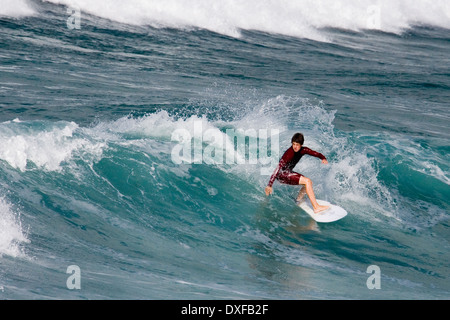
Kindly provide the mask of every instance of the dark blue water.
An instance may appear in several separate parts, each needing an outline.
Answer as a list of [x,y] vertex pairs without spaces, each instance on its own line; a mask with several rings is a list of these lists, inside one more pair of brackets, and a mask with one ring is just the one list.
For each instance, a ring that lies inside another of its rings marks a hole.
[[[397,2],[383,2],[375,7],[368,2],[334,8],[343,14],[335,17],[326,1],[299,8],[288,1],[285,8],[269,1],[260,7],[260,20],[253,20],[252,1],[244,5],[196,1],[197,11],[176,0],[169,5],[136,1],[130,3],[67,1],[20,1],[4,4],[0,17],[0,299],[446,299],[450,298],[449,267],[450,206],[449,137],[450,40],[448,30],[449,5],[441,1],[426,12],[421,6],[403,7]],[[326,155],[329,165],[305,156],[295,169],[313,180],[316,196],[346,208],[348,216],[331,224],[317,224],[296,206],[294,200],[299,188],[275,183],[273,196],[263,194],[271,173],[296,131],[305,134],[305,145]],[[81,289],[69,289],[67,268],[73,264],[80,268]],[[189,134],[192,149],[176,159],[173,151],[181,146],[178,134]],[[368,266],[378,265],[380,289],[368,289]],[[247,142],[244,148],[229,149],[229,129]],[[272,146],[268,162],[250,162],[250,154],[265,154],[260,145]],[[67,24],[74,12],[79,12],[80,26]],[[308,9],[311,21],[294,19]],[[360,14],[351,21],[344,17],[348,10]],[[368,29],[363,15],[377,23]],[[207,162],[223,151],[222,161]],[[323,14],[329,14],[328,24],[322,23]],[[394,19],[400,12],[408,21]],[[252,144],[255,133],[260,144]],[[207,19],[206,11],[217,19]]]

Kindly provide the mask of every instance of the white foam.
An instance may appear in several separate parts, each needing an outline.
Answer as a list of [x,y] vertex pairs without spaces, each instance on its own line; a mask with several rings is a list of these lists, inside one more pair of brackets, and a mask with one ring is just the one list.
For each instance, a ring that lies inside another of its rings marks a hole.
[[46,0],[55,3],[80,8],[81,11],[122,23],[137,25],[150,25],[158,27],[187,28],[201,28],[238,38],[243,30],[256,30],[266,32],[306,38],[322,41],[327,41],[327,36],[320,28],[332,27],[353,30],[373,29],[397,33],[413,25],[424,24],[450,28],[450,2],[446,0],[420,0],[412,2],[407,0],[379,0],[375,2],[371,0],[350,1],[338,0],[306,0],[302,1],[290,0],[268,0],[264,1],[256,0],[193,0],[189,1],[177,0],[156,0],[152,1],[140,0],[121,1],[117,0]]
[[[196,127],[201,124],[199,133],[204,136],[208,129],[226,142],[216,147],[223,148],[224,156],[229,152],[236,160],[228,165],[218,167],[221,169],[254,182],[263,189],[283,153],[290,145],[290,139],[294,133],[299,131],[305,134],[305,145],[326,155],[330,163],[324,166],[318,159],[311,157],[304,157],[296,170],[304,174],[313,180],[317,193],[321,198],[343,206],[368,207],[385,216],[395,217],[394,201],[388,189],[377,180],[378,173],[372,159],[367,156],[365,150],[360,150],[346,137],[336,137],[333,124],[335,111],[326,111],[320,103],[315,104],[308,100],[296,97],[277,96],[247,110],[237,119],[226,122],[209,120],[205,117],[192,116],[179,118],[169,115],[165,110],[138,118],[124,117],[114,121],[101,123],[95,128],[96,132],[110,132],[116,134],[119,143],[130,143],[141,146],[143,141],[152,140],[145,151],[157,156],[159,153],[170,154],[171,148],[182,140],[182,135],[177,139],[177,131],[187,132],[190,138],[196,139]],[[227,146],[232,143],[223,128],[231,128],[235,130],[242,128],[248,132],[253,128],[255,133],[260,129],[268,129],[269,134],[276,128],[279,133],[279,150],[272,150],[276,157],[269,165],[260,163],[250,164],[246,154]],[[191,154],[181,159],[184,164],[198,163],[207,164],[205,159],[197,159],[192,149]],[[155,149],[155,140],[162,143],[162,149]],[[268,168],[268,175],[261,172],[261,167]],[[205,144],[201,150],[205,151]]]
[[21,256],[24,254],[20,244],[24,242],[29,242],[25,235],[22,229],[21,223],[19,219],[18,213],[14,212],[10,205],[4,198],[0,196],[0,257],[5,254],[5,255],[9,255],[14,257]]
[[73,122],[68,123],[62,122],[49,125],[49,128],[33,128],[33,123],[26,123],[18,121],[12,122],[4,122],[0,127],[0,159],[6,161],[13,167],[23,171],[27,170],[27,166],[32,163],[39,168],[51,171],[56,171],[61,170],[61,164],[65,161],[70,160],[75,153],[86,153],[92,156],[101,153],[104,143],[93,142],[81,137],[74,137],[74,132],[78,129],[78,125]]
[[183,118],[177,118],[170,116],[168,112],[163,110],[156,113],[148,114],[142,117],[137,118],[129,117],[123,117],[114,121],[100,124],[95,128],[109,132],[129,135],[143,138],[146,137],[161,138],[159,139],[169,140],[174,130],[179,129],[184,129],[188,130],[193,134],[194,124],[200,122],[203,128],[210,128],[211,126],[208,122],[205,117],[199,117],[195,115],[185,119]]
[[[268,100],[253,110],[249,110],[247,115],[238,120],[230,123],[246,127],[266,125],[272,128],[280,128],[279,145],[279,155],[269,168],[269,175],[271,175],[284,151],[289,147],[292,135],[296,132],[302,132],[305,137],[304,145],[325,155],[329,161],[329,165],[323,165],[317,158],[305,156],[294,170],[312,179],[317,196],[347,209],[360,208],[371,208],[365,211],[359,210],[357,214],[366,215],[366,211],[375,212],[371,219],[375,218],[379,214],[384,216],[395,217],[397,209],[393,205],[394,201],[389,189],[377,180],[378,172],[374,164],[374,159],[368,157],[363,146],[355,145],[347,135],[337,136],[333,123],[336,111],[332,110],[326,110],[321,103],[298,97],[279,96]],[[259,174],[258,168],[236,166],[233,171],[237,173],[247,175],[250,181],[256,179],[262,191],[268,182],[269,176]],[[285,187],[276,182],[274,189],[275,194],[280,194],[278,190]],[[295,193],[299,191],[291,191]]]
[[35,15],[36,13],[27,0],[0,0],[0,16],[6,16],[15,18],[19,18],[29,16]]
[[[136,145],[143,139],[148,138],[166,143],[170,141],[168,148],[163,151],[169,154],[173,151],[174,144],[184,145],[186,142],[191,148],[190,154],[183,154],[179,160],[184,163],[212,163],[214,162],[207,151],[207,148],[223,152],[224,157],[242,159],[242,155],[237,152],[231,147],[232,143],[227,133],[219,129],[214,122],[210,121],[204,116],[193,115],[185,118],[170,116],[167,111],[162,110],[156,113],[149,114],[139,118],[124,117],[114,121],[101,123],[95,127],[95,131],[116,134],[119,143],[132,143]],[[192,146],[192,144],[197,144],[197,153]],[[218,164],[222,164],[225,160],[216,162]]]

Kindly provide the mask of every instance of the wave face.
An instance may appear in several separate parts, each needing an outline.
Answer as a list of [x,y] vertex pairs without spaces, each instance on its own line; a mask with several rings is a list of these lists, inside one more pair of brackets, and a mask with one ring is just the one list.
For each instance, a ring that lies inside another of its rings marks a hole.
[[[7,1],[0,12],[0,61],[0,298],[13,299],[439,299],[450,296],[448,254],[450,179],[448,116],[448,2],[417,1],[413,6],[401,1],[360,2],[352,4],[336,1],[275,2],[237,1],[176,1],[135,1]],[[264,187],[295,132],[305,134],[305,145],[326,155],[329,165],[306,155],[294,169],[312,179],[317,197],[345,207],[349,216],[333,224],[316,224],[293,203],[300,188],[274,183],[274,194],[266,198]],[[368,269],[373,264],[381,269],[381,290],[367,288]],[[81,270],[81,289],[73,289],[67,281],[74,264]],[[81,11],[79,29],[67,26],[77,8]]]

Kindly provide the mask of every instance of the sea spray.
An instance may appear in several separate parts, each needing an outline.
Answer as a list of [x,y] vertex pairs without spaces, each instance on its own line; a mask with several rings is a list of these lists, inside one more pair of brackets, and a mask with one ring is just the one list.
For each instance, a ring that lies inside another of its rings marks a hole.
[[29,242],[23,229],[20,218],[20,213],[12,208],[12,206],[6,198],[0,195],[0,257],[3,255],[7,255],[15,257],[22,256],[24,255],[22,244],[23,243]]
[[57,171],[62,169],[62,163],[72,160],[74,156],[83,157],[86,153],[90,156],[97,156],[101,153],[104,146],[103,142],[97,143],[92,135],[92,142],[79,135],[75,136],[74,134],[78,129],[78,125],[73,122],[64,122],[52,123],[43,121],[25,122],[18,120],[5,122],[0,124],[0,142],[2,146],[0,150],[0,159],[6,161],[9,165],[22,171],[35,167],[41,168],[51,171]]
[[412,5],[409,1],[401,0],[394,1],[384,0],[374,2],[369,0],[354,2],[329,0],[315,1],[303,1],[287,0],[282,2],[273,0],[261,2],[257,0],[243,1],[232,0],[220,1],[197,0],[188,2],[180,0],[162,0],[149,2],[144,0],[120,1],[105,0],[101,1],[75,0],[47,0],[51,2],[79,8],[82,13],[92,14],[121,23],[140,25],[150,25],[156,27],[188,29],[201,28],[234,37],[241,37],[241,30],[253,30],[312,39],[322,41],[328,41],[329,37],[320,30],[326,28],[339,28],[358,31],[368,29],[399,33],[415,25],[432,25],[446,28],[450,27],[450,5],[447,1],[427,0],[415,1]]
[[[151,2],[167,10],[152,20],[147,1],[78,1],[80,29],[67,26],[77,2],[67,0],[64,5],[28,0],[37,14],[24,18],[2,16],[1,76],[1,122],[19,117],[21,122],[0,123],[2,146],[0,161],[1,193],[15,217],[12,230],[20,229],[31,242],[16,242],[31,259],[4,255],[1,260],[0,297],[8,299],[183,299],[187,297],[223,299],[412,299],[436,299],[449,297],[448,271],[448,137],[447,96],[448,34],[440,20],[446,13],[447,2],[397,2],[313,2],[258,2],[259,12],[252,17],[237,9],[229,20],[226,6],[233,7],[233,2]],[[290,139],[295,132],[305,133],[305,145],[325,154],[330,163],[324,166],[313,157],[304,157],[295,169],[313,180],[317,195],[347,208],[349,215],[337,223],[315,226],[293,201],[300,187],[276,184],[270,198],[263,193],[269,177],[260,174],[260,164],[173,163],[171,134],[178,129],[188,129],[200,120],[203,130],[225,137],[227,129],[279,129],[280,154],[290,146]],[[83,286],[77,293],[66,288],[67,268],[72,265],[80,266]],[[368,290],[366,269],[374,264],[381,268],[382,290]],[[296,37],[285,36],[295,29],[293,17],[298,20]],[[304,40],[317,37],[334,43]],[[399,34],[385,33],[393,25]],[[8,139],[17,140],[17,146],[7,143]],[[254,0],[238,5],[253,6]],[[19,6],[23,1],[9,2]]]
[[2,0],[2,2],[0,8],[0,17],[5,16],[11,17],[18,18],[35,15],[37,13],[36,12],[27,0]]

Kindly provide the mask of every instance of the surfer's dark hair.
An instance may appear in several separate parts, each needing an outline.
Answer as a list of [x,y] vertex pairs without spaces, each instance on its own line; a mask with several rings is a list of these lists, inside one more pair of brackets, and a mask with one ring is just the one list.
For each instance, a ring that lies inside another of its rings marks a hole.
[[291,143],[295,142],[301,144],[299,145],[303,145],[304,141],[304,137],[302,133],[295,133],[292,138],[291,141]]

